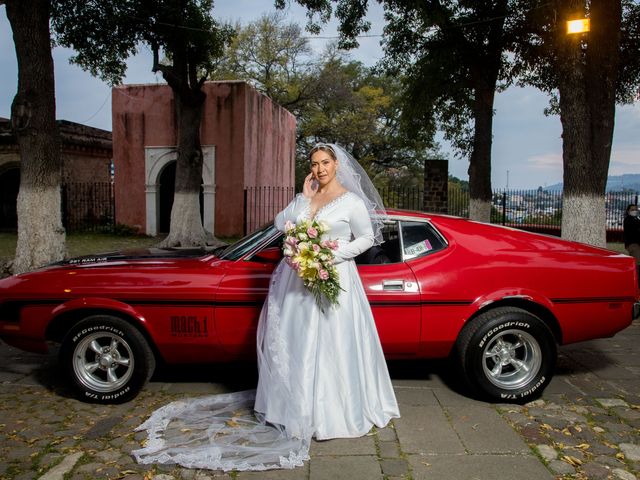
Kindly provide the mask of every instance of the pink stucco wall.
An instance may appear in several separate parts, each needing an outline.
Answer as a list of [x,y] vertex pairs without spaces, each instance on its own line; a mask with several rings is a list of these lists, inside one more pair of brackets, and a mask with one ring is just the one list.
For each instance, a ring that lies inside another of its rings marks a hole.
[[[201,144],[215,146],[215,172],[216,177],[215,232],[216,236],[233,236],[243,234],[244,187],[268,185],[293,186],[295,173],[295,117],[243,81],[206,82],[203,89],[207,96],[201,129]],[[112,94],[113,152],[115,171],[116,218],[119,223],[138,226],[143,232],[145,225],[145,191],[144,148],[151,146],[174,146],[176,141],[173,96],[167,85],[132,85],[115,87]]]

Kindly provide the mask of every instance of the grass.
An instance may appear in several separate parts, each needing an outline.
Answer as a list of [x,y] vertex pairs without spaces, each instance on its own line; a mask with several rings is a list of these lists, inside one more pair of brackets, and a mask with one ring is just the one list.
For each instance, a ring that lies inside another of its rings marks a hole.
[[[162,238],[158,237],[139,236],[126,236],[109,234],[89,233],[68,234],[66,239],[67,253],[67,257],[74,257],[84,255],[107,252],[124,249],[139,248],[144,248],[152,246],[160,242]],[[17,237],[15,233],[0,233],[0,263],[8,261],[14,257]]]

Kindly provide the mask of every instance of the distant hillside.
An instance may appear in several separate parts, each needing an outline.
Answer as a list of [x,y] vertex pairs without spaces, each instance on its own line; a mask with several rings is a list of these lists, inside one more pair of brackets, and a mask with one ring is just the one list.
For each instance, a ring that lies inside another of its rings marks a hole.
[[[640,174],[625,174],[621,175],[608,177],[607,182],[606,191],[620,191],[625,190],[640,191]],[[545,187],[544,190],[553,191],[562,190],[564,184],[560,183],[559,183]]]

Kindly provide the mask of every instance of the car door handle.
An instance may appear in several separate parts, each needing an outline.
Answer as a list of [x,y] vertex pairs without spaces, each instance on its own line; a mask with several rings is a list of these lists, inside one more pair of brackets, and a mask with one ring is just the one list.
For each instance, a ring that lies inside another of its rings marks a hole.
[[390,279],[388,280],[383,280],[382,285],[383,291],[394,291],[417,292],[418,290],[418,286],[416,282],[409,281],[403,280]]

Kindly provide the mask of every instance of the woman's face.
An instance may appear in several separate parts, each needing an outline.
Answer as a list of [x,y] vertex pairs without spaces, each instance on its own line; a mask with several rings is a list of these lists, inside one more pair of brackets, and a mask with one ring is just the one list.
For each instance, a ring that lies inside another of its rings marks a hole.
[[327,152],[320,150],[318,150],[311,155],[311,171],[314,177],[322,187],[326,185],[336,177],[337,165],[337,161]]

